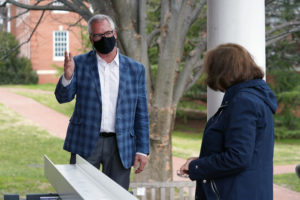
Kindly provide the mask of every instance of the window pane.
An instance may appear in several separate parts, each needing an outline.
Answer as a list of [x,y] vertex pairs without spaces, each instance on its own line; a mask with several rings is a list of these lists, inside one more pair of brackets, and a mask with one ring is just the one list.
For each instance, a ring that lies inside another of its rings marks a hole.
[[64,58],[64,53],[67,49],[67,41],[68,43],[67,36],[67,31],[55,31],[54,34],[54,56],[57,58]]

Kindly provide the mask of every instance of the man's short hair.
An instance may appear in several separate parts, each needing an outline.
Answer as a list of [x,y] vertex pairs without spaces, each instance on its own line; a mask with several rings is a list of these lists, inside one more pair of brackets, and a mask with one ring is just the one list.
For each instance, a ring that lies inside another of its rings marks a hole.
[[110,16],[101,14],[96,14],[98,15],[95,15],[88,20],[88,33],[91,34],[92,32],[91,27],[92,23],[99,21],[107,20],[109,22],[112,29],[113,30],[115,30],[116,27],[114,22]]
[[207,85],[213,90],[225,92],[227,88],[235,84],[249,80],[256,79],[263,79],[264,73],[257,65],[248,51],[240,45],[231,43],[226,43],[228,44],[223,44],[207,52],[205,56],[204,65],[204,69],[207,75],[206,80]]

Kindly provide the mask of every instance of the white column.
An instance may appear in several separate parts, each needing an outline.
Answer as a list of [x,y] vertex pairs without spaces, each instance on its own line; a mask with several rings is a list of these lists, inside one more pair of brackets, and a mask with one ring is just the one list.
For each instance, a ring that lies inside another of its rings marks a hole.
[[[223,43],[236,43],[241,45],[249,51],[258,65],[265,71],[265,6],[263,0],[207,0],[207,49],[209,50]],[[208,119],[216,112],[221,103],[223,97],[223,93],[214,91],[208,87],[207,94],[207,98],[208,106],[207,104]]]

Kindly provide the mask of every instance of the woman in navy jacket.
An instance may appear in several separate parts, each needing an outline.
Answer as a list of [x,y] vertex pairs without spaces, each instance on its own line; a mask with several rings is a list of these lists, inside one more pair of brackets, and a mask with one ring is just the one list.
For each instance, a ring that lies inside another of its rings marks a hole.
[[256,64],[248,52],[242,47],[236,44],[223,44],[212,50],[207,53],[204,66],[207,74],[207,85],[214,90],[225,92],[222,103],[215,115],[208,120],[203,136],[202,144],[199,158],[189,158],[180,170],[181,174],[188,174],[190,179],[197,181],[196,195],[196,199],[207,200],[273,200],[273,162],[274,140],[274,127],[273,116],[277,107],[276,97],[263,79],[264,73]]

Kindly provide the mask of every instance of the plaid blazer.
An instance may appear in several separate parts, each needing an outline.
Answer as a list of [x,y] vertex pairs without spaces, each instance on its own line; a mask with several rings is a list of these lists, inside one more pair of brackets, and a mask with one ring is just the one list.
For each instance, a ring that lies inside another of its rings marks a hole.
[[[75,67],[72,81],[68,86],[64,87],[61,82],[61,77],[56,87],[55,95],[59,103],[71,102],[76,95],[76,101],[74,111],[69,123],[67,133],[64,144],[64,149],[70,152],[78,154],[84,157],[88,157],[91,153],[98,139],[101,125],[102,102],[102,96],[100,82],[95,51],[91,51],[87,53],[79,55],[74,57]],[[122,163],[125,168],[130,168],[133,164],[136,152],[149,154],[149,123],[146,85],[145,74],[145,69],[143,65],[132,59],[119,53],[119,90],[117,102],[116,119],[116,133],[117,143]]]

